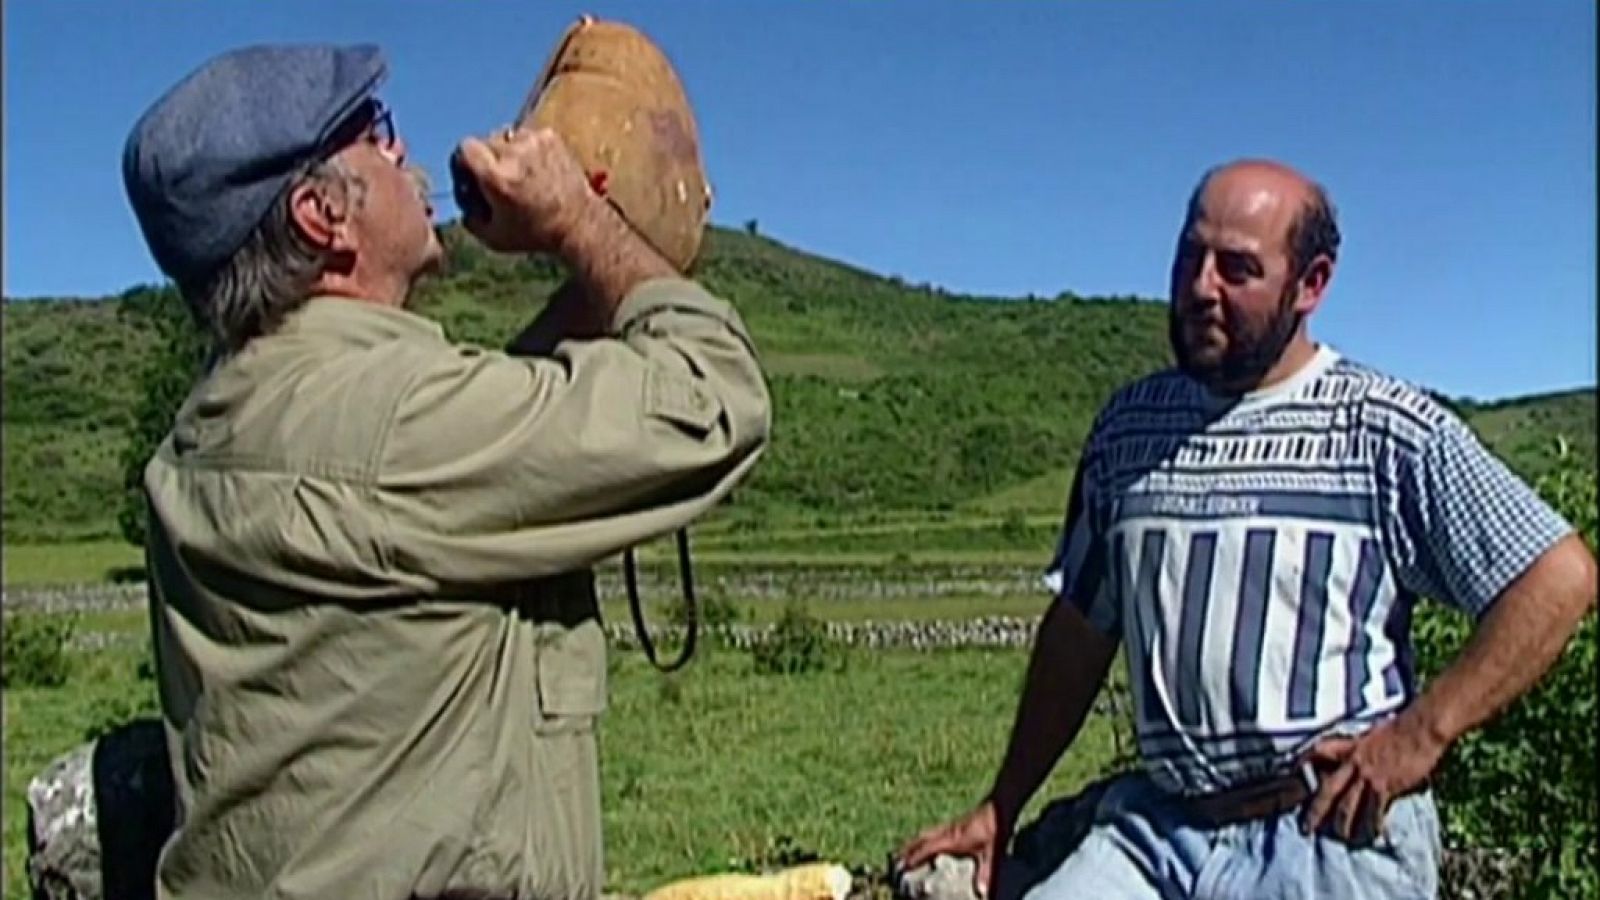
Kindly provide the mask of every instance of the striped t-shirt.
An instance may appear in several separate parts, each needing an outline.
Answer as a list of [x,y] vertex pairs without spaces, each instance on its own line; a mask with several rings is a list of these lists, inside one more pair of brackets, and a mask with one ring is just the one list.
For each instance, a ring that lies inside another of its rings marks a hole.
[[1076,606],[1098,628],[1123,640],[1141,757],[1150,776],[1170,791],[1207,792],[1285,770],[1306,747],[1327,733],[1355,733],[1409,703],[1416,689],[1409,642],[1410,610],[1421,595],[1481,617],[1502,590],[1571,527],[1481,445],[1464,423],[1421,391],[1321,347],[1305,368],[1284,382],[1239,398],[1221,400],[1175,369],[1153,375],[1120,390],[1100,413],[1081,456],[1061,541],[1045,580],[1057,597]]

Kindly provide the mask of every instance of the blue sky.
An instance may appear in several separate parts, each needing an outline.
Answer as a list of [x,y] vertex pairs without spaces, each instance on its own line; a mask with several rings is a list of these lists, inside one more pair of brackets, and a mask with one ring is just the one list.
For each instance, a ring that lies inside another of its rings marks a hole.
[[97,296],[158,279],[129,213],[116,166],[127,128],[153,98],[209,55],[234,45],[266,41],[378,42],[393,66],[385,92],[416,159],[440,178],[455,141],[506,122],[563,27],[583,10],[639,24],[669,51],[695,101],[721,225],[757,219],[764,233],[806,250],[958,291],[1000,295],[1129,294],[1163,298],[1169,255],[1187,193],[1206,166],[1240,156],[1276,156],[1324,182],[1340,210],[1346,249],[1329,298],[1312,322],[1314,335],[1365,361],[1451,394],[1486,398],[1594,384],[1596,351],[1595,4],[1581,0],[1426,2],[832,2],[447,2],[95,3],[72,0],[9,0],[4,7],[4,291],[7,296]]

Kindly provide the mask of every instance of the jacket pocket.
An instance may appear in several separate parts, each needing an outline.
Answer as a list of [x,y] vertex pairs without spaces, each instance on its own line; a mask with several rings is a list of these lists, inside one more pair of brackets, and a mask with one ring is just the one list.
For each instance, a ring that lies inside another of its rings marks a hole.
[[579,733],[592,730],[596,720],[607,708],[607,692],[606,639],[599,621],[591,618],[571,626],[547,625],[538,640],[536,666],[538,708],[535,717],[535,732],[541,734]]

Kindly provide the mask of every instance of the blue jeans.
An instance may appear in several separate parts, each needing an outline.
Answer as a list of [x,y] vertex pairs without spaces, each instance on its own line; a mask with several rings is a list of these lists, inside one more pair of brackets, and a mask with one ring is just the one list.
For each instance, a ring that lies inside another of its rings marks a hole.
[[1384,824],[1384,834],[1366,846],[1353,846],[1332,836],[1302,834],[1298,812],[1212,829],[1198,826],[1173,800],[1141,775],[1127,775],[1110,784],[1092,811],[1094,820],[1081,844],[1059,866],[1025,894],[1023,900],[1295,900],[1435,899],[1441,848],[1437,810],[1430,793],[1420,792],[1393,802]]

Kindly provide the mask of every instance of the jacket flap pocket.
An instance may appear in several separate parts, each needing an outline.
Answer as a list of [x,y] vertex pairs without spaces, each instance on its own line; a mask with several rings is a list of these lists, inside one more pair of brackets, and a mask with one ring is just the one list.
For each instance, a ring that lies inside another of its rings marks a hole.
[[587,619],[572,627],[552,626],[540,636],[536,666],[538,703],[537,730],[548,733],[581,730],[592,727],[594,718],[603,713],[607,705],[606,639],[598,619]]

